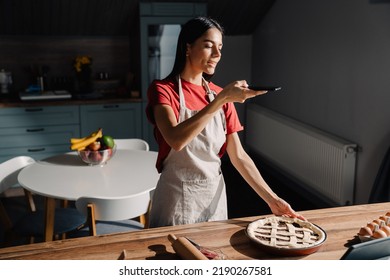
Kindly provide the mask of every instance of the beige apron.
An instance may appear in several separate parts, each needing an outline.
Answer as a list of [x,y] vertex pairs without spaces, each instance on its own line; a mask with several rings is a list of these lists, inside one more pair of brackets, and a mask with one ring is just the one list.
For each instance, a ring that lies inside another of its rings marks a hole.
[[[227,219],[227,208],[225,184],[221,171],[221,163],[218,154],[226,139],[226,127],[225,116],[222,108],[209,122],[200,134],[193,139],[189,144],[180,151],[171,150],[163,164],[163,170],[153,196],[150,219],[150,227],[196,223],[205,221],[220,220]],[[179,123],[195,115],[198,112],[186,108],[180,77],[178,77],[179,95],[180,100]],[[203,80],[203,84],[208,94],[210,103],[214,98],[215,93],[210,90],[205,80]]]

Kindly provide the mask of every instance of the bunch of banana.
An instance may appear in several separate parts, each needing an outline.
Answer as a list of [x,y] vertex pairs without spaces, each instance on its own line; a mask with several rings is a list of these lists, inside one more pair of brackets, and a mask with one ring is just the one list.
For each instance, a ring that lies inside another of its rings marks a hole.
[[88,136],[83,138],[72,138],[70,139],[71,145],[71,150],[82,150],[86,147],[92,143],[93,143],[103,136],[102,129],[103,128],[99,128],[99,129]]

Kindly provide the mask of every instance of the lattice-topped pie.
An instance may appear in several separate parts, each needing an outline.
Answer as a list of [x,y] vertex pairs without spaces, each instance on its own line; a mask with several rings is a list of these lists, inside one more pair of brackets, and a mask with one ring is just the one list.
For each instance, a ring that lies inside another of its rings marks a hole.
[[247,228],[247,234],[251,240],[263,245],[281,249],[304,249],[314,247],[324,242],[326,238],[326,233],[320,228],[312,223],[294,218],[278,217],[273,216],[255,221],[249,224]]

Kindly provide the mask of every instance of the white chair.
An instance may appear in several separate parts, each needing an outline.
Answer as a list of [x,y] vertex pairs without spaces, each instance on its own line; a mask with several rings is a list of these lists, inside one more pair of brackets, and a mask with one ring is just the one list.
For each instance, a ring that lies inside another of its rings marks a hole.
[[116,148],[119,149],[142,150],[149,151],[149,145],[145,140],[136,138],[130,138],[128,139],[115,139]]
[[[129,138],[125,139],[115,139],[115,141],[117,149],[137,150],[140,150],[149,151],[149,145],[145,140],[137,138]],[[147,218],[147,213],[139,216],[137,220],[144,224],[144,222]]]
[[[76,202],[76,208],[87,217],[87,223],[89,227],[89,234],[93,236],[97,234],[109,233],[130,230],[137,230],[142,229],[148,226],[148,212],[150,204],[150,193],[146,193],[138,196],[132,196],[121,198],[112,198],[112,199],[88,197],[81,197]],[[145,140],[136,138],[130,138],[126,139],[115,139],[116,149],[139,150],[149,151],[149,145]],[[97,228],[96,221],[99,221]],[[132,219],[137,220],[138,222],[131,220]]]
[[149,209],[150,197],[150,193],[147,192],[142,194],[125,197],[115,198],[109,198],[80,197],[76,202],[76,208],[87,217],[87,223],[89,227],[89,234],[92,236],[103,234],[98,232],[97,233],[96,221],[103,222],[108,222],[106,223],[111,229],[107,232],[102,232],[104,233],[121,232],[131,230],[139,230],[147,227],[148,221],[141,219],[140,223],[130,220],[137,217],[145,215]]
[[[13,187],[18,187],[17,175],[22,168],[34,162],[35,162],[33,158],[27,157],[20,157],[14,158],[0,164],[0,194],[4,193],[7,190]],[[7,232],[13,228],[13,224],[3,204],[0,199],[0,219],[4,226]],[[35,209],[35,204],[31,204],[30,208]]]
[[[13,239],[17,236],[26,237],[30,237],[30,242],[34,240],[37,237],[43,237],[44,233],[45,215],[42,209],[36,209],[32,194],[28,191],[24,190],[28,203],[29,209],[25,215],[14,223],[12,222],[6,209],[0,200],[0,221],[4,224],[7,236]],[[15,186],[19,186],[17,177],[21,169],[35,162],[33,158],[25,156],[20,156],[11,159],[0,164],[0,193],[4,192],[10,188]],[[74,208],[57,208],[55,214],[54,235],[63,235],[68,232],[79,228],[85,224],[86,218],[82,215]]]

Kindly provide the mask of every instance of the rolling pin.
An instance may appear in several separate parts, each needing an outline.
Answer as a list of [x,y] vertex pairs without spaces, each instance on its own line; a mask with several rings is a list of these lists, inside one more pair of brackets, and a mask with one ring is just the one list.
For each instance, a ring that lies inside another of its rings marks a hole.
[[177,238],[174,234],[168,234],[168,239],[171,243],[174,250],[182,259],[189,260],[208,260],[208,258],[201,253],[194,245],[189,242],[186,238],[182,237]]

